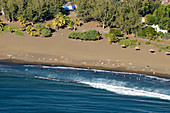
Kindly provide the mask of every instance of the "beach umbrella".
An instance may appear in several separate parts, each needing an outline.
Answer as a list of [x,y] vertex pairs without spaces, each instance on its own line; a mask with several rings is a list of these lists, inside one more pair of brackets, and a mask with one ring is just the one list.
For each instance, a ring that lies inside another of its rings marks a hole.
[[155,50],[151,49],[148,50],[152,53],[155,53]]
[[126,48],[126,46],[125,45],[121,45],[122,48]]
[[140,49],[140,48],[136,46],[135,49],[135,50],[139,51]]

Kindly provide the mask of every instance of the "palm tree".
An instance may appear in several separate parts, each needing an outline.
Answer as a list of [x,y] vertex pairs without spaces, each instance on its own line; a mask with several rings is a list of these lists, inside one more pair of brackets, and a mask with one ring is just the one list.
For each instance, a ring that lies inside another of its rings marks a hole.
[[67,28],[72,30],[74,25],[73,21],[72,23],[71,21],[69,24],[68,22]]
[[27,26],[26,30],[29,35],[34,29],[33,27],[29,25],[30,26]]
[[40,37],[40,29],[36,29],[38,37],[39,35]]
[[69,16],[63,15],[64,21],[65,19],[65,24],[68,24],[71,20],[70,21],[71,18]]
[[64,15],[60,17],[59,20],[59,27],[64,26],[66,24],[67,20],[68,19],[66,15]]
[[74,25],[75,23],[77,26],[81,26],[79,25],[81,24],[79,19],[76,18],[74,21]]
[[56,19],[57,17],[58,19],[64,15],[60,12],[58,12],[60,13],[56,15]]
[[3,25],[4,27],[2,20],[0,18],[0,30],[3,31]]
[[63,14],[60,12],[59,11],[59,15],[58,13],[54,19],[53,18],[52,24],[54,27],[55,29],[57,25],[59,29],[59,26],[61,26]]
[[3,31],[3,27],[0,26],[0,31]]
[[77,27],[75,24],[73,25],[74,31],[76,31]]
[[23,26],[22,26],[18,29],[21,31],[23,31]]
[[22,26],[26,27],[26,21],[27,23],[26,19],[27,18],[25,18],[21,15],[18,19],[18,20],[20,23],[20,25],[24,25]]
[[48,29],[52,28],[51,27],[51,24],[47,24],[44,26]]
[[15,31],[11,26],[8,26],[7,30],[11,32],[11,33]]
[[30,34],[32,36],[36,36],[36,31],[31,31]]
[[0,26],[3,27],[3,22],[0,18]]
[[70,17],[62,14],[60,11],[58,15],[56,15],[56,16],[53,20],[52,24],[54,27],[59,26],[57,27],[61,27],[65,25],[70,22]]
[[96,38],[98,38],[98,41],[101,37],[101,35],[97,35]]
[[52,24],[55,29],[57,25],[58,27],[59,22],[59,19],[57,18],[58,17],[54,18],[51,24]]

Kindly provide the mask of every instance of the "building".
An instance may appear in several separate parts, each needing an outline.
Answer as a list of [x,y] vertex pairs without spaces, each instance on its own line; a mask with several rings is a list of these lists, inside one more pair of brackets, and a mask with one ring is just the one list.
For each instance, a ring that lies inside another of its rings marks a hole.
[[170,4],[170,0],[162,0],[162,4]]

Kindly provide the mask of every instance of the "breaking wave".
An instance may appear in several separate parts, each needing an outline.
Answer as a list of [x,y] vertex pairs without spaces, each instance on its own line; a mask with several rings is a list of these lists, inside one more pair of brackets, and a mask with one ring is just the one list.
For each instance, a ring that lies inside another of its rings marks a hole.
[[[170,96],[168,91],[165,89],[158,88],[158,87],[142,86],[139,84],[132,84],[136,81],[122,81],[114,79],[106,79],[101,77],[93,79],[94,78],[90,78],[87,76],[82,76],[80,75],[76,77],[70,77],[68,73],[65,75],[60,76],[55,76],[59,78],[44,77],[40,76],[35,76],[35,78],[44,79],[54,80],[59,81],[69,82],[85,84],[90,86],[91,87],[95,88],[102,89],[116,93],[116,94],[134,96],[139,96],[157,98],[166,100],[170,100]],[[169,83],[170,79],[167,79],[158,77],[150,76],[142,74],[130,73],[113,71],[105,70],[90,69],[80,68],[71,67],[59,66],[39,66],[39,68],[48,69],[56,69],[67,70],[84,71],[88,71],[103,72],[107,74],[108,73],[120,74],[124,74],[135,77],[133,76],[144,77],[141,79],[144,79],[142,84],[146,82],[155,82],[151,80],[155,80],[168,83],[167,85],[169,85]],[[33,67],[35,66],[33,65],[25,65],[25,67]],[[36,65],[35,65],[36,68],[38,66]],[[64,78],[62,77],[65,76]]]

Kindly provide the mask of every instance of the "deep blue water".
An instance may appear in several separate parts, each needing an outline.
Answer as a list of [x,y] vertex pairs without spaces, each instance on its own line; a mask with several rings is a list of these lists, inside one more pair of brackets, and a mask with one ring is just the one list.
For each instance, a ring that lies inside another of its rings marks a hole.
[[166,113],[170,112],[170,79],[161,78],[144,75],[140,74],[124,73],[111,71],[97,70],[89,70],[81,68],[75,68],[63,66],[54,66],[32,65],[27,65],[4,63],[0,63],[0,113],[46,113],[57,112],[88,113],[112,113],[116,112],[125,113],[149,113]]

